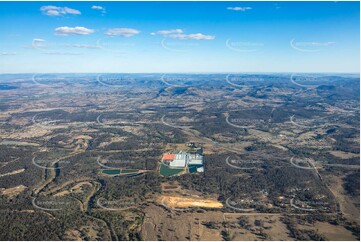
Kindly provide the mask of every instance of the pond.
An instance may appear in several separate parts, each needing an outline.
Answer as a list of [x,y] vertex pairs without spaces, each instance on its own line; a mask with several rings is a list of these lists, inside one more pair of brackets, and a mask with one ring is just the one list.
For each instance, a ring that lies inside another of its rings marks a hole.
[[160,170],[160,174],[167,177],[175,175],[183,171],[185,169],[173,169],[164,164],[161,164]]
[[119,169],[109,169],[105,170],[102,170],[102,173],[109,175],[116,175],[121,173],[121,170]]

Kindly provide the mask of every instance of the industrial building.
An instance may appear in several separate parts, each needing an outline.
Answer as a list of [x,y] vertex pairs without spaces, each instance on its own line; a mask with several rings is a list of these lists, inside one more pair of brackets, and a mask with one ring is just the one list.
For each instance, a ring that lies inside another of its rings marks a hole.
[[203,164],[203,157],[202,155],[197,153],[193,154],[192,154],[182,151],[179,152],[174,154],[163,154],[162,161],[165,164],[169,166],[169,168],[177,169],[182,168],[188,168],[189,172],[202,172],[204,171]]

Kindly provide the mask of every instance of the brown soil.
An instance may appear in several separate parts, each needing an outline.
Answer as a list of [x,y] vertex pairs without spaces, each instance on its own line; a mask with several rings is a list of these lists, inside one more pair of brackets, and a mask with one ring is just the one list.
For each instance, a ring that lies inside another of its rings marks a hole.
[[27,187],[23,185],[20,185],[18,186],[6,189],[1,190],[0,188],[0,194],[3,195],[10,197],[14,197],[23,192],[24,192]]
[[223,204],[214,199],[206,199],[195,197],[175,196],[165,196],[163,195],[158,198],[158,203],[167,206],[171,208],[183,208],[196,207],[217,208],[222,208]]

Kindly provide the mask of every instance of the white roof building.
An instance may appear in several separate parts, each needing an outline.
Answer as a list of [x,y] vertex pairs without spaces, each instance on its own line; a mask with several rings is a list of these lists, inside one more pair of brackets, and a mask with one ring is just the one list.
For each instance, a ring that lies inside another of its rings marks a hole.
[[188,158],[188,154],[184,152],[180,151],[182,152],[179,152],[179,153],[175,155],[175,159],[172,161],[171,161],[169,165],[174,168],[176,167],[179,168],[184,168],[186,166]]
[[192,165],[202,165],[203,163],[203,156],[198,154],[194,155],[191,155],[189,161],[189,163],[187,164]]
[[177,154],[175,154],[175,156],[174,160],[169,163],[169,166],[172,168],[183,168],[187,166],[188,165],[203,165],[203,156],[198,154],[194,154],[192,155],[188,153],[181,151]]
[[173,168],[184,168],[186,165],[186,163],[185,159],[181,159],[179,160],[174,160],[170,162],[169,166]]

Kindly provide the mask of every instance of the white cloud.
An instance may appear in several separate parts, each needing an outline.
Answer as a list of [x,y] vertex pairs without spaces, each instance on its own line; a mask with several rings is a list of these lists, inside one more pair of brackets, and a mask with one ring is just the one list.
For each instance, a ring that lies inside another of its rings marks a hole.
[[191,34],[185,34],[179,33],[181,34],[172,34],[168,35],[168,37],[176,39],[185,40],[211,40],[215,39],[215,36],[207,35],[205,35],[201,33]]
[[226,9],[234,11],[240,11],[244,12],[248,10],[250,10],[253,8],[249,7],[229,7]]
[[55,35],[67,36],[70,35],[87,35],[95,32],[94,31],[94,30],[83,27],[78,27],[80,26],[74,27],[69,27],[65,26],[63,27],[59,27],[55,29]]
[[38,38],[34,38],[32,42],[32,43],[31,47],[34,48],[46,48],[47,46],[42,43],[46,42],[46,40]]
[[45,42],[46,40],[38,38],[34,38],[33,40],[33,44],[35,42]]
[[104,7],[100,6],[97,6],[95,5],[91,7],[92,9],[97,10],[101,10],[101,11],[104,15],[106,13],[106,9]]
[[114,28],[112,29],[108,29],[105,34],[109,36],[116,36],[131,37],[135,35],[140,33],[140,31],[135,29],[127,28]]
[[181,29],[175,29],[171,30],[161,30],[156,32],[152,32],[151,35],[161,35],[166,36],[172,34],[179,34],[183,33],[183,30]]
[[43,6],[39,9],[41,10],[43,14],[50,16],[60,16],[68,14],[79,15],[82,13],[78,10],[66,7],[48,6]]
[[105,9],[101,6],[94,6],[96,5],[92,6],[92,9],[102,10]]
[[151,35],[162,35],[162,36],[176,39],[185,40],[211,40],[215,39],[215,36],[207,35],[201,34],[203,33],[189,34],[185,34],[183,30],[181,29],[173,29],[171,30],[161,30],[156,32],[152,32]]

